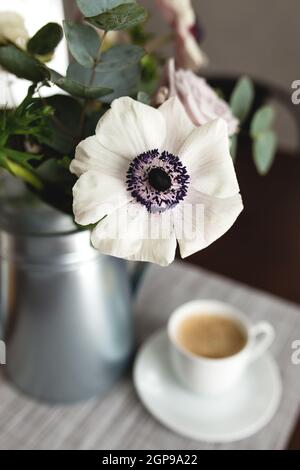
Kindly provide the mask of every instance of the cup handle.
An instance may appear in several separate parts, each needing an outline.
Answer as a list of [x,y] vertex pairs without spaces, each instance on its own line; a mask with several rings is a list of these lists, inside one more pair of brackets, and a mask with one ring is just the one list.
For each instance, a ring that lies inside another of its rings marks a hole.
[[275,336],[275,331],[273,327],[270,323],[266,322],[260,322],[250,327],[249,336],[252,341],[252,348],[250,351],[249,362],[252,362],[262,355],[270,346],[274,340]]

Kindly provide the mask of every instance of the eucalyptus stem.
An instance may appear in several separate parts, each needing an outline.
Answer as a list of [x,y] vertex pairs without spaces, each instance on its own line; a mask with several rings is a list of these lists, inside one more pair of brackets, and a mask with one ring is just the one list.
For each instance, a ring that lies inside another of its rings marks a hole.
[[145,47],[145,49],[148,54],[152,54],[159,50],[164,46],[171,42],[174,38],[174,34],[172,33],[168,33],[166,34],[158,37],[148,42],[148,43]]
[[[94,61],[90,78],[88,85],[92,87],[95,78],[96,70],[97,66],[100,62],[103,51],[103,47],[105,40],[108,31],[104,31],[95,60]],[[83,130],[86,114],[87,109],[90,101],[89,99],[85,99],[80,118],[79,129],[79,137],[81,138]]]

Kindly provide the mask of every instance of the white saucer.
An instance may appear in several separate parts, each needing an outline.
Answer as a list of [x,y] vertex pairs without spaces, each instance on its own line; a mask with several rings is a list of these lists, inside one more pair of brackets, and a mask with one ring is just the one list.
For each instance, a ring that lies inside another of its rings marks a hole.
[[174,375],[169,361],[168,340],[166,330],[157,332],[144,344],[137,356],[134,367],[134,385],[143,404],[154,417],[173,431],[190,438],[208,442],[230,442],[242,439],[255,433],[268,423],[276,412],[280,401],[282,389],[280,376],[276,363],[270,355],[266,354],[250,366],[234,389],[217,398],[200,396],[188,391],[179,383]]

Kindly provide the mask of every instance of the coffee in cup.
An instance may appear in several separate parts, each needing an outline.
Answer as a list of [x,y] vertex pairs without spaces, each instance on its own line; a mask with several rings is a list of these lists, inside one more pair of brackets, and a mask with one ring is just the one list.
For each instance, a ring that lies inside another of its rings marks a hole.
[[171,361],[175,373],[184,386],[197,393],[208,395],[217,395],[223,393],[235,384],[251,362],[263,354],[269,347],[273,341],[275,334],[273,327],[269,323],[262,321],[253,325],[245,315],[235,308],[222,302],[209,300],[196,300],[183,305],[177,309],[171,316],[168,323],[168,332]]
[[177,341],[184,349],[195,355],[215,359],[225,358],[233,355],[242,350],[247,342],[247,338],[244,330],[236,320],[224,316],[204,313],[200,315],[194,313],[183,319],[178,327],[177,334]]

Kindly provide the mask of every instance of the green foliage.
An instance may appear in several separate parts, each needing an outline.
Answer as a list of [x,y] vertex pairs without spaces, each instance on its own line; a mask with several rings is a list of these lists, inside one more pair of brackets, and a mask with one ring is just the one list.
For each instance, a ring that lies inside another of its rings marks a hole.
[[91,109],[89,109],[85,116],[85,121],[83,126],[81,139],[83,139],[92,135],[94,135],[95,131],[97,125],[99,120],[102,116],[109,108],[109,106],[102,103],[98,102],[99,107],[95,107],[96,109],[89,110]]
[[147,11],[141,6],[134,3],[125,3],[113,8],[95,16],[87,17],[85,19],[87,22],[96,27],[106,31],[119,30],[129,29],[135,25],[144,21],[147,19]]
[[128,32],[128,33],[133,44],[139,45],[140,46],[145,46],[147,42],[154,38],[154,34],[145,31],[144,24],[136,24],[136,25],[130,28]]
[[147,54],[142,57],[141,63],[141,81],[139,86],[140,90],[145,92],[151,96],[157,88],[160,80],[159,65],[157,59],[153,54]]
[[8,171],[14,176],[19,178],[39,190],[44,186],[36,174],[35,167],[31,165],[33,161],[38,161],[42,159],[42,155],[34,155],[28,152],[12,147],[11,142],[20,136],[24,138],[33,138],[39,141],[49,133],[49,125],[52,114],[52,108],[49,106],[40,106],[33,97],[35,87],[34,85],[29,88],[27,95],[21,104],[14,110],[3,110],[0,117],[0,127],[1,131],[0,144],[0,166]]
[[64,21],[64,30],[70,51],[72,55],[78,63],[85,67],[90,68],[94,66],[100,46],[100,40],[99,36],[93,27],[85,24],[80,24],[69,21]]
[[[128,44],[116,45],[105,51],[101,51],[101,39],[95,27],[106,31],[133,28],[130,33],[140,45],[144,45],[148,37],[137,24],[146,19],[146,11],[133,0],[77,0],[78,5],[85,16],[88,24],[80,24],[69,21],[64,22],[64,30],[69,49],[76,62],[70,65],[65,76],[43,65],[52,56],[63,35],[62,27],[55,23],[49,23],[43,27],[29,40],[25,51],[11,44],[0,47],[0,66],[19,77],[33,82],[24,101],[14,110],[0,110],[0,166],[30,185],[44,200],[64,211],[71,212],[72,200],[72,187],[76,179],[69,171],[70,162],[74,155],[76,145],[84,138],[94,133],[97,122],[113,99],[126,95],[136,96],[140,82],[141,60],[145,51],[138,45]],[[47,98],[33,97],[35,91],[43,85],[50,86],[50,81],[69,94],[52,96]],[[144,102],[149,102],[149,96],[142,92],[138,98]]]
[[78,100],[70,96],[57,94],[43,99],[42,103],[40,99],[41,106],[44,105],[50,106],[53,111],[53,114],[50,126],[51,130],[47,135],[40,139],[40,142],[61,154],[73,154],[76,145],[80,139],[79,130],[79,125],[82,113],[82,105]]
[[251,123],[250,130],[250,134],[253,140],[253,154],[254,160],[257,170],[261,175],[265,175],[271,167],[274,160],[278,144],[276,135],[272,128],[275,117],[274,109],[270,106],[264,106],[259,109],[256,112]]
[[15,110],[4,110],[1,115],[0,122],[1,133],[0,144],[2,146],[6,145],[8,139],[12,136],[19,136],[21,135],[29,137],[33,137],[38,140],[46,135],[47,136],[49,121],[53,113],[51,106],[41,106],[33,97],[35,86],[29,87],[28,94],[20,105]]
[[37,174],[41,180],[48,183],[55,184],[60,183],[58,184],[64,185],[71,181],[75,182],[74,181],[74,176],[69,172],[69,167],[71,160],[66,156],[61,159],[53,158],[48,159],[39,166],[37,170]]
[[36,83],[44,80],[49,78],[49,74],[46,68],[36,59],[32,57],[25,52],[19,49],[13,45],[9,45],[4,47],[0,47],[0,65],[6,70],[20,78],[23,78]]
[[138,87],[140,74],[138,65],[134,65],[126,68],[119,73],[115,73],[115,71],[103,72],[94,72],[85,68],[76,63],[71,63],[68,69],[68,76],[71,81],[75,77],[84,87],[85,85],[88,89],[92,79],[95,87],[103,88],[104,87],[111,87],[114,91],[100,98],[103,103],[108,103],[117,98],[123,96],[133,95],[137,93],[137,89]]
[[67,77],[64,77],[51,69],[51,81],[63,90],[69,93],[73,96],[86,99],[95,99],[100,98],[112,93],[112,89],[104,86],[100,86],[90,85],[90,82],[83,83],[78,81],[74,78],[74,79],[69,76],[69,72],[67,72]]
[[275,115],[274,109],[270,106],[266,105],[266,106],[261,107],[255,114],[251,123],[250,132],[252,137],[255,138],[259,137],[259,135],[268,131],[269,131],[273,124],[274,123]]
[[233,135],[230,139],[230,153],[233,160],[235,162],[237,154],[238,138],[238,136],[237,135]]
[[[274,109],[270,106],[264,106],[259,109],[255,113],[250,126],[250,135],[253,140],[252,149],[253,147],[253,159],[258,172],[262,175],[265,175],[271,167],[274,160],[278,144],[276,135],[272,129],[275,116]],[[238,82],[232,94],[230,101],[230,105],[234,115],[239,119],[241,124],[246,120],[253,105],[254,97],[254,86],[249,78],[243,77]],[[234,160],[236,156],[238,136],[231,137],[231,155]]]
[[14,161],[6,157],[5,151],[0,150],[0,165],[14,176],[22,180],[26,183],[30,184],[31,186],[37,190],[42,190],[43,186],[42,182],[40,180],[36,175],[33,169],[30,169],[25,166]]
[[120,71],[133,65],[137,64],[141,59],[144,54],[144,50],[138,46],[127,44],[121,44],[112,47],[102,54],[100,63],[96,67],[96,72],[105,72]]
[[15,150],[11,148],[5,148],[5,147],[1,149],[9,159],[13,160],[13,161],[22,165],[26,167],[31,168],[30,161],[35,160],[39,161],[40,160],[41,160],[43,156],[41,155],[28,153],[26,152]]
[[66,77],[62,77],[54,71],[51,71],[51,80],[61,88],[76,97],[87,99],[97,99],[101,98],[101,102],[109,103],[115,98],[136,93],[139,81],[140,75],[139,63],[144,52],[143,49],[138,46],[127,44],[121,44],[112,47],[103,53],[99,61],[94,60],[94,66],[90,69],[83,65],[83,60],[78,60],[78,63],[73,63],[69,66]]
[[69,172],[70,157],[65,156],[61,158],[51,158],[46,160],[37,168],[36,173],[43,186],[38,195],[47,203],[68,214],[72,214],[72,188],[76,181],[76,177]]
[[254,96],[254,87],[252,81],[247,77],[242,77],[237,83],[234,89],[230,99],[230,106],[233,113],[239,120],[241,124],[245,121],[250,111],[253,104]]
[[149,105],[150,103],[150,97],[146,92],[140,91],[137,96],[137,100],[142,103],[145,104]]
[[269,170],[273,164],[277,148],[277,138],[274,132],[270,130],[263,133],[258,136],[254,141],[253,145],[254,161],[256,165],[257,170],[261,175],[265,175]]
[[27,46],[27,51],[32,54],[35,55],[43,56],[54,52],[55,49],[61,40],[63,36],[63,32],[61,26],[56,23],[49,23],[44,26],[28,41]]
[[135,0],[76,0],[78,6],[82,13],[86,16],[94,16],[116,7],[123,4],[136,3]]

